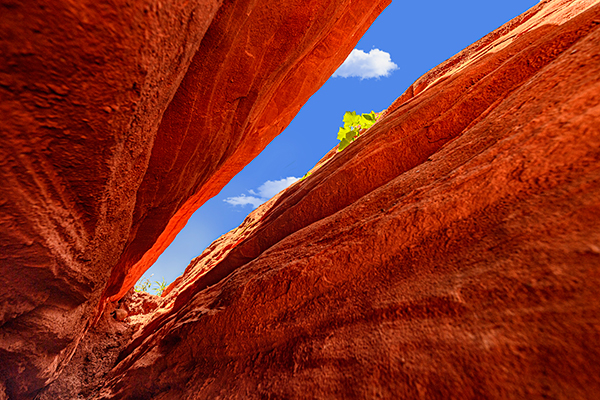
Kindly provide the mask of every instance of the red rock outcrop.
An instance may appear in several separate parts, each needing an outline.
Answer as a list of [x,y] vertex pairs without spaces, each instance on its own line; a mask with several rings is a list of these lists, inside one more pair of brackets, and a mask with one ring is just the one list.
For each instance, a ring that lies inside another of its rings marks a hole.
[[132,289],[116,303],[109,303],[98,322],[88,331],[79,343],[73,356],[57,379],[36,396],[36,400],[77,399],[88,399],[94,389],[103,384],[106,376],[114,366],[117,359],[122,350],[130,343],[132,336],[140,325],[144,323],[163,300],[161,297],[142,292],[136,292]]
[[176,235],[193,211],[214,194],[287,125],[306,100],[337,68],[388,1],[315,0],[289,1],[210,0],[174,1],[149,0],[112,2],[35,0],[26,2],[2,0],[0,4],[0,128],[3,136],[0,151],[0,285],[0,397],[29,398],[58,375],[95,317],[96,322],[107,301],[120,298]]
[[133,227],[126,249],[112,275],[105,296],[115,300],[123,296],[127,291],[156,260],[185,224],[193,212],[214,195],[287,126],[312,94],[331,76],[375,18],[391,0],[366,1],[272,0],[268,2],[226,1],[218,12],[215,22],[204,38],[187,74],[161,122],[149,166],[138,192]]
[[240,227],[217,241],[189,266],[184,275],[170,288],[161,308],[120,355],[120,362],[93,398],[156,399],[217,398],[594,398],[600,390],[600,228],[600,5],[598,1],[544,1],[417,80],[367,133],[341,153],[330,152],[308,178],[293,185],[253,213]]

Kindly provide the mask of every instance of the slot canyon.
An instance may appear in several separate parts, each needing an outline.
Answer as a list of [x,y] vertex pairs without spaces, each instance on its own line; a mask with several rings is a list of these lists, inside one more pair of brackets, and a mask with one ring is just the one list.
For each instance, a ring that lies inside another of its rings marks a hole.
[[305,103],[334,73],[391,0],[125,0],[97,1],[0,0],[0,321],[0,399],[54,399],[596,399],[600,390],[600,0],[544,0],[421,76],[384,110],[376,123],[343,151],[330,150],[307,175],[253,211],[240,226],[217,239],[158,297],[132,290],[197,209],[214,196],[288,126]]

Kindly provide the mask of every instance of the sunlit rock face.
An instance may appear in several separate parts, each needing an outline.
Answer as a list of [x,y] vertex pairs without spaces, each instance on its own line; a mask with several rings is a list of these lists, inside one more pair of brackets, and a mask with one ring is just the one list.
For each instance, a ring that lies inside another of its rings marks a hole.
[[305,180],[299,181],[251,214],[241,226],[219,239],[187,267],[185,274],[174,283],[150,322],[135,335],[104,384],[94,392],[95,399],[278,398],[594,398],[600,389],[600,228],[600,6],[597,1],[544,1],[421,77],[389,107],[380,121],[341,153],[330,152]]
[[315,90],[335,71],[389,0],[372,1],[328,0],[282,1],[154,0],[98,2],[94,1],[0,1],[0,129],[2,136],[0,164],[0,398],[29,399],[57,376],[71,357],[87,329],[98,322],[107,301],[119,300],[172,239],[196,208],[219,191],[222,186],[280,133]]
[[114,300],[123,296],[171,242],[197,208],[214,195],[287,126],[313,93],[328,79],[344,60],[370,25],[390,1],[312,0],[273,0],[260,2],[246,1],[226,1],[218,12],[212,25],[203,39],[185,77],[162,119],[144,178],[138,190],[133,218],[134,224],[118,266],[114,269],[104,296]]

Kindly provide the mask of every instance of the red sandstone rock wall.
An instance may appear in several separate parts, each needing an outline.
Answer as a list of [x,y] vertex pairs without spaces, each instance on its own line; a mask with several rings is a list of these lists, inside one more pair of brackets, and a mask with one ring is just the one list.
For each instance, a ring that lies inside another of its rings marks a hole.
[[12,399],[25,392],[29,397],[54,377],[71,354],[94,313],[105,283],[125,244],[123,239],[131,228],[136,189],[143,178],[162,113],[174,95],[205,32],[211,22],[220,2],[212,1],[174,1],[167,4],[155,1],[126,2],[66,1],[2,1],[0,5],[0,124],[2,139],[0,150],[0,325],[0,394],[6,391]]
[[384,118],[342,153],[330,153],[309,178],[297,183],[254,212],[240,227],[219,240],[191,264],[171,290],[161,308],[122,354],[111,378],[94,398],[449,398],[594,398],[600,390],[600,274],[600,56],[600,6],[597,1],[545,1],[418,79],[388,110]]
[[122,296],[154,262],[185,224],[193,212],[214,195],[287,126],[312,94],[329,78],[349,53],[359,39],[390,0],[366,1],[272,0],[268,2],[226,1],[218,12],[215,22],[204,38],[187,74],[161,122],[149,166],[138,192],[133,225],[125,251],[111,277],[105,296],[115,300]]
[[116,299],[128,289],[176,235],[193,211],[214,194],[280,132],[314,91],[338,67],[388,0],[282,1],[213,0],[169,1],[156,0],[99,2],[93,1],[1,1],[0,8],[0,129],[2,136],[0,159],[0,397],[29,398],[58,375],[107,298]]

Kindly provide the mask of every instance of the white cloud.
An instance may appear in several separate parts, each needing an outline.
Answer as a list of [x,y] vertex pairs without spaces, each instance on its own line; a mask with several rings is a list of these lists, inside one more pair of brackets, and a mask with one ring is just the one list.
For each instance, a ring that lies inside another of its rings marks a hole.
[[264,199],[253,196],[247,196],[244,194],[239,195],[241,196],[230,197],[224,200],[226,202],[234,206],[240,206],[251,205],[255,208],[264,203]]
[[242,193],[240,196],[230,197],[224,200],[226,202],[234,206],[240,206],[251,205],[255,208],[267,201],[282,190],[286,188],[299,179],[295,177],[288,177],[283,179],[274,181],[269,180],[262,184],[256,191],[252,190],[247,191],[252,195],[248,196]]
[[[283,179],[275,181],[268,180],[258,188],[258,195],[263,198],[269,199],[298,180],[300,178],[292,177],[288,177]],[[255,194],[254,191],[250,191],[250,193]]]
[[399,67],[392,61],[389,53],[376,49],[372,49],[368,54],[361,50],[353,49],[349,56],[333,75],[333,77],[360,77],[361,79],[378,78],[382,76],[388,77],[390,73]]

